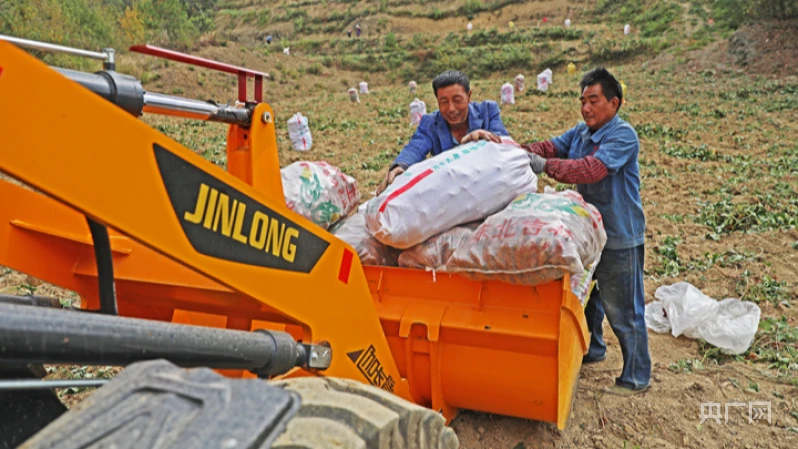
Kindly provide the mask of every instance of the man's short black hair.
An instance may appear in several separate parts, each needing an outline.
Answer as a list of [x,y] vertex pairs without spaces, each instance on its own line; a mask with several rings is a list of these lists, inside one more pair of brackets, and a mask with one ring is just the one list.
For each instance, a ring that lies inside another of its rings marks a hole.
[[580,83],[580,93],[583,92],[586,87],[598,84],[602,85],[602,91],[607,101],[611,101],[611,99],[617,97],[619,101],[618,110],[623,102],[623,93],[622,88],[618,80],[607,70],[603,67],[596,67],[584,75]]
[[470,83],[468,77],[462,72],[453,70],[449,70],[440,74],[433,80],[432,85],[434,93],[437,99],[437,92],[439,88],[443,88],[457,84],[463,87],[466,93],[470,92]]

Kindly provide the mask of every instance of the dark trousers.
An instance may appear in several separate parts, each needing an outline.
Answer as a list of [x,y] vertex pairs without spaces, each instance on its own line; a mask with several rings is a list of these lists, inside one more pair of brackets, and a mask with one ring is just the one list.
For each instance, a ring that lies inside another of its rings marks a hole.
[[631,389],[641,389],[649,386],[651,374],[651,363],[645,319],[645,302],[643,278],[644,256],[644,244],[633,248],[618,250],[604,249],[594,275],[598,285],[593,291],[585,310],[586,319],[591,338],[588,358],[600,358],[606,353],[606,347],[603,337],[602,324],[605,314],[612,329],[619,341],[623,359],[623,369],[620,377],[616,378],[616,384]]

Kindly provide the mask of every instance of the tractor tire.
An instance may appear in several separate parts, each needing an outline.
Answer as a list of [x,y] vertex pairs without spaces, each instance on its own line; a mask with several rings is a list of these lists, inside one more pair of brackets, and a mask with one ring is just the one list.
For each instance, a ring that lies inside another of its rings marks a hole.
[[171,448],[213,449],[384,448],[399,449],[458,448],[458,439],[439,414],[375,387],[347,379],[308,377],[269,382],[256,379],[230,379],[206,368],[182,369],[162,360],[131,364],[113,380],[47,426],[19,447],[29,449]]

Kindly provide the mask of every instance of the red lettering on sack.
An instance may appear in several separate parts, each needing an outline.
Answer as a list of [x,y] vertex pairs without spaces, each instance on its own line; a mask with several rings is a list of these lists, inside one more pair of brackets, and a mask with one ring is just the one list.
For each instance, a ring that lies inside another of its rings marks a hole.
[[539,235],[542,230],[547,224],[539,219],[530,220],[532,219],[527,219],[522,222],[523,229],[522,235],[527,236],[535,236]]
[[503,238],[511,238],[517,235],[516,231],[515,233],[516,224],[511,220],[508,224],[508,225],[503,234]]
[[473,235],[473,239],[476,240],[481,240],[487,237],[488,231],[489,226],[485,225],[482,225],[477,229]]

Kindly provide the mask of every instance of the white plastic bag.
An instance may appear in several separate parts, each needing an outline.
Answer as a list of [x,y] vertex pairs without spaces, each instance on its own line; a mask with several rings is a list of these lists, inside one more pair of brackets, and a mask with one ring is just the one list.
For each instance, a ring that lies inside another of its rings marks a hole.
[[280,170],[287,207],[325,229],[354,210],[357,206],[360,198],[357,181],[353,178],[341,172],[338,168],[323,162],[309,162],[299,161]]
[[524,75],[520,74],[515,77],[515,88],[517,92],[521,92],[524,91],[525,87],[525,79]]
[[514,104],[514,94],[513,87],[510,83],[506,83],[501,86],[501,104]]
[[626,35],[630,34],[631,30],[631,28],[629,24],[626,24],[624,27],[624,35]]
[[432,237],[424,242],[414,246],[401,252],[398,261],[400,267],[423,268],[431,270],[438,270],[442,268],[451,256],[455,250],[465,242],[479,225],[481,222],[474,222],[458,226]]
[[362,80],[359,84],[360,92],[362,94],[369,94],[368,86],[367,82],[363,81]]
[[395,248],[405,249],[418,244],[433,236],[460,224],[481,219],[504,208],[514,198],[523,193],[537,190],[537,178],[531,170],[527,152],[513,145],[479,141],[462,145],[413,165],[395,179],[393,183],[375,199],[369,202],[366,215],[369,231],[380,241]]
[[312,145],[312,138],[309,127],[308,119],[300,113],[297,113],[288,120],[288,127],[289,137],[294,149],[298,151],[306,151],[311,149]]
[[757,332],[761,311],[756,304],[734,298],[728,298],[718,302],[704,294],[690,283],[681,282],[672,285],[659,287],[655,293],[656,300],[646,306],[645,317],[648,328],[660,333],[671,332],[673,336],[685,335],[690,338],[700,338],[730,354],[742,354],[750,347]]
[[425,103],[417,98],[409,104],[409,108],[410,122],[411,126],[418,126],[420,123],[423,116],[427,112]]
[[356,251],[363,265],[372,265],[393,266],[397,266],[398,251],[385,245],[374,239],[367,229],[365,215],[362,213],[357,213],[344,219],[331,230],[333,234],[353,247]]
[[590,266],[596,266],[606,242],[606,234],[600,213],[594,206],[584,201],[579,193],[571,190],[541,194],[529,193],[519,196],[502,211],[487,218],[465,243],[460,245],[448,261],[443,271],[454,272],[475,280],[500,280],[514,284],[537,285],[560,279],[566,272],[579,279],[572,279],[572,289],[580,285],[585,290],[584,281]]
[[567,28],[571,26],[571,21],[570,19],[566,19],[565,22],[565,27]]
[[414,81],[410,81],[408,84],[409,91],[411,94],[415,94],[417,90],[417,83]]
[[467,25],[467,29],[468,31],[472,31],[473,27],[472,23],[469,22]]
[[283,50],[284,55],[290,55],[290,49],[289,47],[285,47]]
[[741,301],[736,298],[726,298],[719,303],[717,315],[706,320],[699,326],[699,335],[707,342],[717,347],[722,348],[723,352],[735,354],[742,354],[751,346],[758,328],[761,312],[760,308],[754,303],[747,301]]
[[701,322],[708,317],[716,314],[718,310],[718,302],[704,294],[690,283],[680,282],[669,286],[660,286],[655,293],[655,297],[663,302],[663,307],[667,314],[671,327],[671,333],[675,338],[683,334],[691,338],[698,338],[696,329]]

